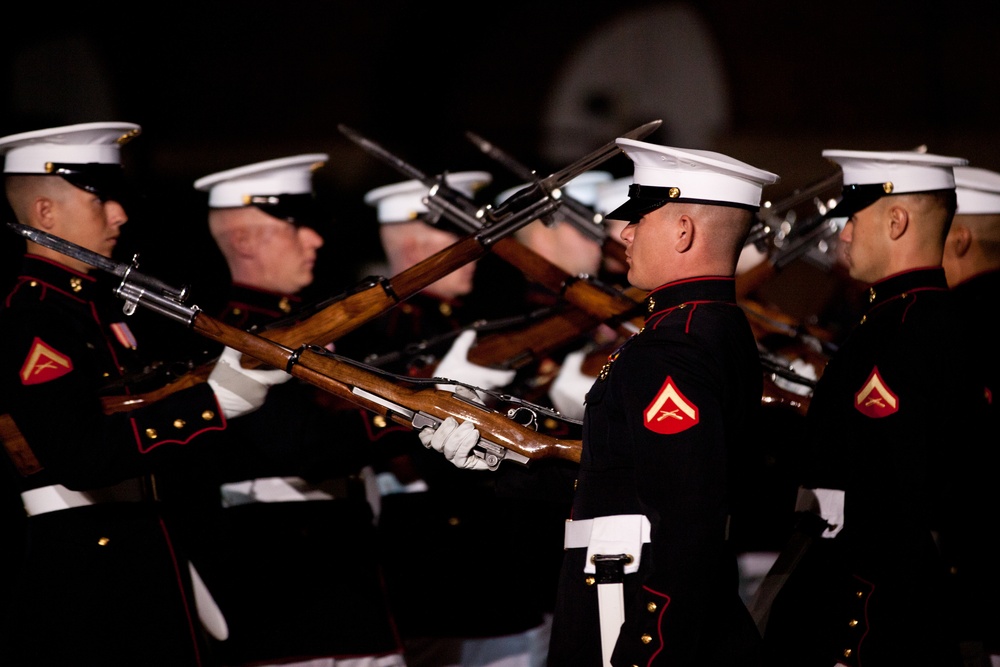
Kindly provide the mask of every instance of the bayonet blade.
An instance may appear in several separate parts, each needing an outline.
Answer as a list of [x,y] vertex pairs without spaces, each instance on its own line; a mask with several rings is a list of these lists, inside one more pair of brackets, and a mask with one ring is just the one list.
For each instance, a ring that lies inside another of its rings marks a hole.
[[33,242],[72,258],[82,261],[91,266],[123,278],[125,274],[130,267],[109,259],[99,254],[41,230],[20,223],[8,221],[7,226],[25,238]]
[[532,170],[512,156],[492,143],[471,131],[467,131],[466,136],[481,152],[508,168],[514,175],[525,180],[535,180],[538,176],[536,172]]
[[[616,140],[612,140],[600,148],[590,153],[564,168],[553,173],[539,182],[545,190],[550,191],[555,188],[561,188],[578,175],[592,169],[619,153],[624,151],[617,145]],[[661,126],[663,121],[658,119],[639,126],[616,138],[626,138],[638,140],[646,137]]]
[[365,137],[356,131],[343,124],[338,124],[338,130],[352,141],[368,152],[373,154],[392,165],[399,171],[410,178],[418,180],[430,187],[440,183],[436,178],[428,176],[415,167],[395,155],[376,142]]
[[137,257],[130,263],[118,262],[71,242],[41,230],[8,220],[7,226],[20,235],[33,242],[123,279],[123,285],[126,280],[134,282],[146,289],[159,291],[164,295],[180,302],[185,301],[188,295],[186,288],[177,289],[155,278],[143,275],[134,270],[138,267]]

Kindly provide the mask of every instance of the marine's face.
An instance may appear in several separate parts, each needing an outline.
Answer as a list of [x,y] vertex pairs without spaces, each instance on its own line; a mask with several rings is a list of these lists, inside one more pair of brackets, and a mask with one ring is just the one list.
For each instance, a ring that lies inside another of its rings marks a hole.
[[93,193],[67,184],[64,197],[60,197],[54,204],[57,208],[56,225],[52,230],[55,235],[110,259],[117,243],[121,226],[127,222],[128,218],[123,206],[116,200],[103,200]]
[[622,230],[620,236],[626,246],[626,257],[629,268],[627,276],[628,282],[635,287],[644,290],[651,290],[668,282],[668,272],[665,259],[665,249],[674,247],[676,239],[673,235],[675,227],[672,223],[681,209],[676,204],[669,204],[656,209],[646,214],[637,222],[626,225]]
[[885,217],[887,213],[887,198],[883,198],[856,213],[847,219],[839,237],[843,244],[842,255],[852,278],[868,284],[874,283],[885,277],[888,264],[888,223]]
[[258,231],[260,247],[259,266],[260,264],[262,286],[273,291],[286,294],[293,294],[297,293],[312,283],[314,278],[313,272],[318,250],[323,244],[323,238],[310,227],[294,225],[261,212],[262,220]]

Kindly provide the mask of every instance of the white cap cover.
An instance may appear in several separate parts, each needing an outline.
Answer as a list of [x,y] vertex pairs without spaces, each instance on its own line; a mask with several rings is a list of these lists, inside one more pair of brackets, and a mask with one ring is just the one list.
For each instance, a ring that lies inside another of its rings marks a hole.
[[260,162],[204,176],[193,183],[196,190],[209,192],[209,206],[215,208],[238,207],[254,205],[254,197],[312,194],[313,190],[312,176],[315,171],[323,166],[329,158],[328,154],[318,153],[299,155]]
[[980,168],[964,166],[955,166],[954,171],[958,204],[957,214],[1000,214],[1000,173]]
[[[420,180],[414,179],[377,188],[368,192],[364,198],[365,203],[376,207],[378,222],[383,223],[396,223],[416,220],[420,215],[429,212],[422,200],[429,194],[429,187]],[[445,174],[447,185],[472,199],[476,191],[492,182],[492,175],[483,171],[469,171]]]
[[0,138],[0,153],[5,155],[4,172],[18,174],[54,174],[52,164],[86,165],[90,164],[109,165],[120,165],[120,147],[141,133],[141,128],[138,124],[119,122],[98,122],[64,126],[15,134]]
[[690,202],[755,209],[759,208],[763,186],[777,182],[778,176],[717,152],[663,146],[626,138],[618,138],[616,142],[634,163],[633,182],[629,190],[629,200],[604,217],[615,219],[637,221],[645,214],[670,202]]
[[843,194],[838,205],[826,213],[826,217],[848,217],[872,204],[883,196],[951,189],[955,187],[954,167],[968,164],[966,159],[911,151],[880,152],[827,149],[821,154],[841,167],[843,174]]

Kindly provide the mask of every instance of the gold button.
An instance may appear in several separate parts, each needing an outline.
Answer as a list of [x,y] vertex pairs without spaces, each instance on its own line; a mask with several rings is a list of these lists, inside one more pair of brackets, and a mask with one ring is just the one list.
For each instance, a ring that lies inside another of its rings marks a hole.
[[147,438],[155,440],[158,436],[157,432],[156,430],[152,428],[148,428],[145,432]]
[[373,418],[373,422],[376,427],[381,428],[385,428],[387,424],[385,417],[381,415],[375,415]]
[[869,290],[868,300],[870,302],[874,301],[876,297],[876,293],[874,287],[871,287]]
[[241,308],[237,307],[235,307],[232,309],[232,313],[235,315],[240,315],[242,312]]
[[585,578],[585,584],[589,586],[595,585],[596,581],[595,577],[589,576]]
[[687,304],[685,303],[683,303],[678,306],[679,309],[683,309],[687,307]]
[[641,642],[645,644],[648,644],[652,642],[652,638],[651,635],[647,634],[643,634],[640,638]]
[[648,612],[653,613],[658,609],[657,604],[654,602],[649,602],[646,607]]
[[210,410],[206,410],[201,413],[201,418],[205,421],[210,421],[214,419],[215,415],[214,411]]
[[681,193],[680,189],[676,187],[670,187],[668,190],[668,197],[672,199],[679,198]]
[[858,621],[855,619],[853,619],[849,621],[849,627],[855,627],[858,625]]
[[847,648],[843,652],[843,656],[846,658],[850,657],[852,653],[852,649]]
[[279,302],[278,307],[282,312],[287,314],[291,312],[292,308],[290,301],[287,297],[282,297]]
[[110,543],[110,538],[104,537],[102,537],[98,539],[98,545],[101,546],[105,546]]
[[447,316],[451,316],[453,311],[452,306],[446,302],[442,302],[439,306],[439,311],[442,315]]
[[883,185],[883,189],[886,194],[890,194],[894,191],[894,186],[893,182],[889,181],[891,182],[885,182]]
[[37,282],[33,280],[29,282],[29,285],[32,287],[37,287],[38,283]]
[[856,593],[856,597],[860,599],[861,598],[862,598],[864,594],[863,591],[857,591]]
[[82,289],[82,280],[78,277],[70,277],[70,286],[73,292],[80,292]]
[[174,428],[176,429],[180,429],[185,428],[186,424],[185,420],[181,419],[175,419],[173,423]]
[[448,524],[451,526],[456,526],[460,524],[461,522],[460,518],[452,516],[448,520]]
[[647,308],[648,312],[653,312],[655,308],[655,300],[651,296],[648,300]]

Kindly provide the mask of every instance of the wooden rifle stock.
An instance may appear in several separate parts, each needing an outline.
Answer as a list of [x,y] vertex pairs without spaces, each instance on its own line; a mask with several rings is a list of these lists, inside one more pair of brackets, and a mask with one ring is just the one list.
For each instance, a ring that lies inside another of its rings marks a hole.
[[[336,396],[393,421],[414,427],[413,418],[402,413],[399,408],[428,415],[440,421],[450,416],[459,421],[473,421],[483,438],[532,460],[555,458],[579,462],[581,446],[580,440],[562,440],[539,433],[497,412],[430,385],[423,387],[407,387],[365,367],[328,353],[320,348],[306,346],[293,350],[261,336],[236,328],[198,312],[191,323],[191,328],[197,333],[255,358],[266,365],[287,370],[290,374]],[[386,403],[394,404],[397,408],[387,407]]]
[[542,286],[560,296],[568,302],[602,320],[624,316],[634,317],[641,314],[646,292],[632,288],[624,289],[609,286],[603,287],[586,278],[570,275],[514,238],[503,238],[493,244],[493,252]]
[[[260,335],[269,340],[291,348],[307,345],[325,346],[382,314],[391,307],[411,297],[430,284],[485,254],[488,249],[474,236],[468,236],[391,278],[369,281],[362,287],[349,294],[338,297],[312,314],[291,324],[277,323],[260,331]],[[142,394],[109,396],[102,397],[103,411],[108,414],[129,410],[161,399],[175,392],[206,381],[215,363],[213,359],[160,388]],[[242,365],[250,369],[260,364],[255,357],[244,357]]]

